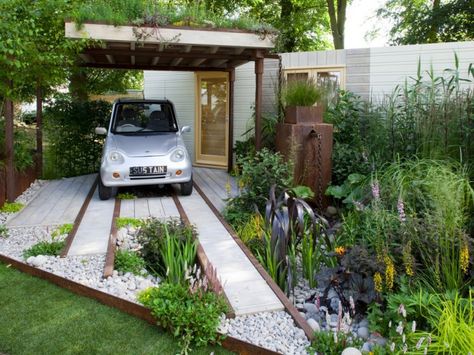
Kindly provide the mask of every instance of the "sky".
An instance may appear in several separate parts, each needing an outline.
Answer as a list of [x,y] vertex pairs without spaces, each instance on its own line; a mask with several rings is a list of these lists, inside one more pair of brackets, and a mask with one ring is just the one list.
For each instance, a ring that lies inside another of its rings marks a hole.
[[[390,27],[388,22],[379,20],[375,16],[377,9],[383,6],[386,0],[353,0],[349,5],[346,12],[347,15],[345,27],[345,48],[358,48],[377,47],[388,46],[388,31]],[[380,28],[378,35],[375,39],[368,40],[364,38],[367,32],[373,30],[376,26]]]

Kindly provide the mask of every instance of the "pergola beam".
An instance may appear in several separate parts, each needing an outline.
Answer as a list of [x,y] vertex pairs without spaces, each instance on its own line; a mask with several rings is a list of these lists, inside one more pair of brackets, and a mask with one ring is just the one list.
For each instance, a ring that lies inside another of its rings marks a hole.
[[194,59],[190,62],[190,66],[195,67],[197,67],[203,63],[208,59],[204,58],[197,58],[195,59]]
[[172,66],[176,66],[180,64],[182,62],[183,58],[179,57],[180,58],[175,58],[171,61],[170,65]]
[[160,57],[156,57],[158,56],[154,57],[153,58],[151,62],[152,67],[153,66],[157,65],[160,59]]
[[111,64],[115,64],[115,61],[114,56],[110,55],[106,55],[106,57],[109,63]]
[[113,64],[107,63],[83,63],[79,65],[82,67],[98,68],[109,69],[127,69],[150,70],[156,70],[179,71],[225,71],[227,68],[221,68],[209,66],[209,67],[192,66],[180,65],[176,66],[166,65],[157,65],[153,66],[149,64],[137,64],[133,65],[126,63],[117,63]]

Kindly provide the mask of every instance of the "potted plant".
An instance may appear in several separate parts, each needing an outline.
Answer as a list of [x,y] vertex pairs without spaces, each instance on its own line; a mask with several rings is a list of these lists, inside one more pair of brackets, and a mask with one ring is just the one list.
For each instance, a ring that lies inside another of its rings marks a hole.
[[322,99],[322,90],[313,79],[304,79],[302,80],[297,80],[284,83],[281,93],[281,98],[282,104],[285,110],[285,123],[293,124],[300,123],[321,123],[323,109],[322,105],[313,106]]

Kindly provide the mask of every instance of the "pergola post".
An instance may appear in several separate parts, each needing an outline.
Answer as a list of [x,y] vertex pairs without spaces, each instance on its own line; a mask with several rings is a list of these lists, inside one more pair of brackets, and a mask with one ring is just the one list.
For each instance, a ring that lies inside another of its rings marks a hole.
[[229,122],[228,147],[228,172],[231,172],[233,167],[233,145],[234,129],[233,125],[234,121],[234,91],[235,73],[235,69],[229,70],[229,86],[228,90],[229,100],[229,112],[228,116]]
[[[15,198],[15,188],[14,165],[14,131],[13,118],[14,114],[13,109],[13,101],[7,97],[5,103],[5,110],[4,108],[5,116],[5,162],[6,184],[6,197],[8,202],[14,202]],[[12,81],[8,81],[8,86],[12,89]]]
[[42,113],[43,105],[42,88],[38,82],[36,92],[36,144],[37,158],[36,165],[38,177],[42,175],[43,161],[43,131],[42,133],[43,126]]
[[261,135],[262,131],[261,117],[262,111],[262,104],[263,88],[262,90],[263,81],[264,61],[263,57],[255,59],[256,88],[255,101],[255,143],[256,151],[261,150],[262,146],[262,139]]

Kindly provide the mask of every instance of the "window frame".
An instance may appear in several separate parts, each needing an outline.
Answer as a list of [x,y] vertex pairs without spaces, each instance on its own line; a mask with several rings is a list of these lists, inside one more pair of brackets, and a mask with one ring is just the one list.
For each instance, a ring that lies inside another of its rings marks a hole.
[[326,66],[317,66],[295,67],[283,68],[282,73],[283,71],[284,79],[287,80],[288,73],[289,74],[308,73],[308,77],[313,78],[317,81],[317,74],[321,72],[327,72],[336,71],[340,72],[340,89],[345,90],[346,82],[346,65],[328,65]]

